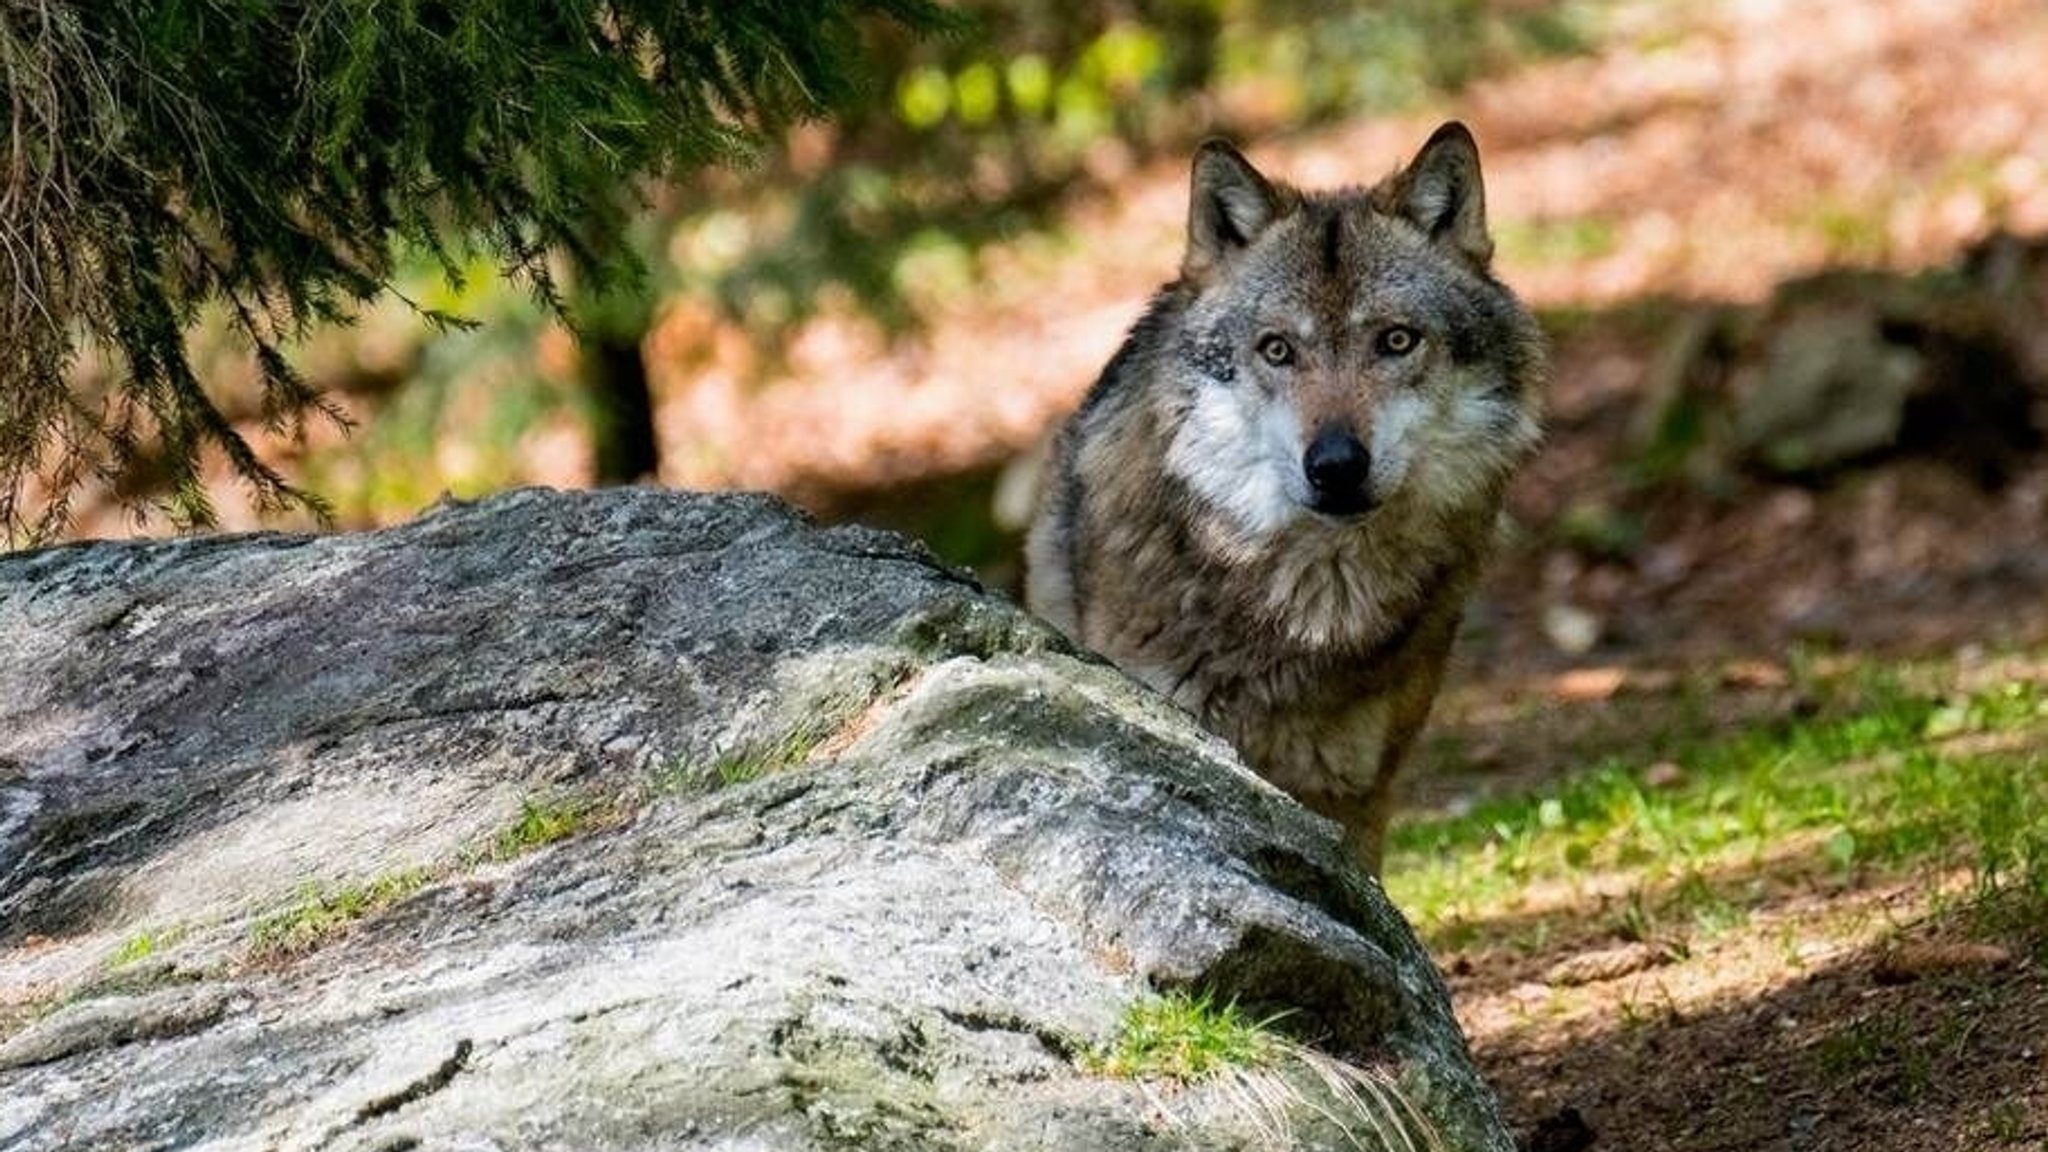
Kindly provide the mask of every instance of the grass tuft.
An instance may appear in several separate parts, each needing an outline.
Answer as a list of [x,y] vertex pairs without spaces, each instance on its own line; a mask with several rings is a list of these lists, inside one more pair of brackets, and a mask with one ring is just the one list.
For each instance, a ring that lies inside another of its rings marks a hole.
[[582,798],[549,800],[530,798],[522,799],[520,816],[493,839],[488,855],[491,860],[507,860],[577,835],[599,823],[601,812],[599,804]]
[[156,953],[162,942],[152,933],[144,931],[127,938],[107,960],[107,967],[111,970],[117,970],[143,962]]
[[431,877],[427,869],[415,868],[383,875],[359,884],[348,884],[332,890],[309,884],[296,904],[258,920],[250,932],[250,958],[260,961],[283,959],[313,951],[334,939],[358,921],[394,905],[426,886]]
[[801,726],[777,741],[719,760],[713,768],[721,784],[729,786],[749,782],[777,772],[784,771],[804,763],[823,741],[825,733],[810,726]]
[[687,757],[679,757],[661,769],[654,777],[653,786],[657,793],[694,792],[710,787],[723,788],[737,787],[803,765],[838,725],[820,721],[802,725],[776,739],[746,746],[713,760],[707,771],[702,761]]
[[1933,1038],[1911,1034],[1902,1021],[1882,1016],[1861,1017],[1823,1037],[1816,1049],[1820,1072],[1841,1087],[1859,1083],[1880,1090],[1904,1103],[1923,1097],[1934,1085]]
[[1255,1022],[1233,1002],[1218,1004],[1209,993],[1175,992],[1135,1000],[1127,1009],[1115,1039],[1084,1057],[1082,1066],[1095,1074],[1128,1079],[1162,1079],[1186,1083],[1204,1079],[1224,1070],[1263,1066],[1277,1058],[1281,1050],[1279,1038],[1268,1028],[1275,1018]]
[[1279,1015],[1253,1020],[1232,1001],[1219,1004],[1210,993],[1173,992],[1134,1000],[1126,1009],[1115,1038],[1080,1057],[1081,1068],[1096,1075],[1177,1085],[1208,1084],[1244,1119],[1253,1132],[1252,1150],[1305,1147],[1303,1119],[1342,1138],[1344,1147],[1401,1149],[1405,1152],[1443,1152],[1445,1144],[1433,1125],[1413,1104],[1395,1076],[1385,1068],[1360,1068],[1286,1038],[1272,1028]]

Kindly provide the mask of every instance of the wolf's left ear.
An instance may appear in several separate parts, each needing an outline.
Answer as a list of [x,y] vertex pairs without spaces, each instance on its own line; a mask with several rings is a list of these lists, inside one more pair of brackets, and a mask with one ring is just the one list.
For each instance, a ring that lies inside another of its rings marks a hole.
[[1387,206],[1419,227],[1433,242],[1451,245],[1483,269],[1489,263],[1494,248],[1487,229],[1483,187],[1477,145],[1466,125],[1452,120],[1438,128],[1413,161],[1392,181],[1393,205]]
[[1223,262],[1231,254],[1246,247],[1282,213],[1282,195],[1228,142],[1213,138],[1202,145],[1193,161],[1187,249],[1183,270],[1186,275],[1196,275]]

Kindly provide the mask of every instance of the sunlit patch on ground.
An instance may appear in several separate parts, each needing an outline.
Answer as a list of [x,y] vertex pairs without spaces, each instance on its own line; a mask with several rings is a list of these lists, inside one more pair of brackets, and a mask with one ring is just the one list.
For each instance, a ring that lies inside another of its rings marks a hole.
[[1506,754],[1476,767],[1458,751],[1469,735],[1454,717],[1438,734],[1423,790],[1435,800],[1397,829],[1388,865],[1389,889],[1439,956],[1479,1058],[1525,1127],[1570,1105],[1614,1148],[2038,1149],[2048,1130],[2048,680],[2037,657],[1964,663],[1836,660],[1787,680],[1763,706],[1718,677],[1658,700],[1614,694],[1580,707],[1610,713],[1611,728],[1569,718],[1558,733],[1554,708],[1489,713],[1475,688],[1456,711],[1486,723]]

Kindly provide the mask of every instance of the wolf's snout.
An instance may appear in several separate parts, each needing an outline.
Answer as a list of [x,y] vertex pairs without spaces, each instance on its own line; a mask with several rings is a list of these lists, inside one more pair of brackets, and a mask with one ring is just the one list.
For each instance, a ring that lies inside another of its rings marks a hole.
[[1303,466],[1312,490],[1312,507],[1317,511],[1333,515],[1354,515],[1368,510],[1372,503],[1367,487],[1370,473],[1370,456],[1364,445],[1348,430],[1329,428],[1319,433],[1305,452]]

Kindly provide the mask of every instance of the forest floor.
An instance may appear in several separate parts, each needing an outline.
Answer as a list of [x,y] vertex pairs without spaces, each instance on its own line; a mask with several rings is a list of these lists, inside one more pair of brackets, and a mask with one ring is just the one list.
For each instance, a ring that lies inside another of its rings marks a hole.
[[1416,775],[1416,806],[1396,829],[1387,884],[1449,976],[1456,1008],[1480,1061],[1532,1149],[1813,1149],[1906,1152],[2048,1148],[2048,659],[1968,650],[1958,657],[1895,661],[1854,654],[1570,671],[1536,684],[1472,677],[1447,696]]

